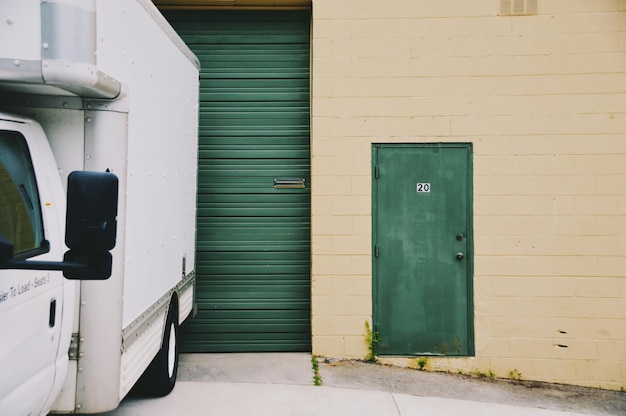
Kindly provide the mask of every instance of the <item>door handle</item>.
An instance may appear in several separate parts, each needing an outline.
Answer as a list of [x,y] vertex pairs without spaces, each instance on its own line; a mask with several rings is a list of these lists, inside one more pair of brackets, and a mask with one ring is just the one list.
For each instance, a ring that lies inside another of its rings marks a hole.
[[55,326],[56,320],[56,299],[51,299],[50,303],[49,316],[49,327],[52,328]]
[[279,189],[305,189],[306,179],[302,178],[281,178],[279,179],[274,179],[274,188]]
[[462,252],[457,252],[455,256],[457,260],[461,261],[464,257],[464,253]]

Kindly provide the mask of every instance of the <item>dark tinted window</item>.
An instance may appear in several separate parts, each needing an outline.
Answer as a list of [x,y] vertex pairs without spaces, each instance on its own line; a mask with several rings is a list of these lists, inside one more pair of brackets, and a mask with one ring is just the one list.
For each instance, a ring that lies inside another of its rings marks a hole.
[[31,157],[25,139],[20,133],[9,131],[0,131],[0,234],[14,245],[15,256],[26,256],[31,252],[40,248],[44,239],[40,202]]

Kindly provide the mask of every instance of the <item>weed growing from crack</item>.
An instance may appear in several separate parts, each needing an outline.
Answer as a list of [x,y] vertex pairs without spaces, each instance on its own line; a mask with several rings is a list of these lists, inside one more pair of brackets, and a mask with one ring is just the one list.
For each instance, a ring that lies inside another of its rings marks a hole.
[[365,321],[365,329],[366,331],[365,336],[365,340],[368,347],[368,353],[365,358],[366,361],[371,362],[376,362],[377,352],[377,345],[380,340],[379,334],[373,331],[368,321]]
[[315,386],[321,386],[322,384],[322,379],[320,374],[319,373],[319,368],[318,357],[313,355],[312,354],[311,360],[313,372],[313,382]]
[[428,357],[421,357],[417,359],[416,358],[416,362],[419,370],[425,370],[426,367],[428,363]]
[[520,380],[522,379],[522,375],[517,369],[513,369],[509,371],[508,375],[510,379],[515,380]]

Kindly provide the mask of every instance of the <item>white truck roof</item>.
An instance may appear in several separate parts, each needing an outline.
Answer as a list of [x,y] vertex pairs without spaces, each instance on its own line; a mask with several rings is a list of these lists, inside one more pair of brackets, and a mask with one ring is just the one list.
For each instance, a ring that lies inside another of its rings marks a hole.
[[[122,81],[103,70],[103,58],[99,52],[111,39],[110,34],[102,33],[98,23],[98,19],[112,19],[105,13],[99,13],[100,8],[106,11],[112,9],[103,7],[102,2],[78,0],[48,0],[44,2],[37,0],[3,0],[0,10],[7,20],[0,25],[0,39],[14,39],[14,41],[0,43],[0,88],[6,91],[20,93],[52,95],[75,95],[88,98],[115,98],[122,94]],[[199,69],[199,61],[149,0],[135,0],[159,26],[172,43]],[[123,15],[126,11],[122,8],[119,12]]]

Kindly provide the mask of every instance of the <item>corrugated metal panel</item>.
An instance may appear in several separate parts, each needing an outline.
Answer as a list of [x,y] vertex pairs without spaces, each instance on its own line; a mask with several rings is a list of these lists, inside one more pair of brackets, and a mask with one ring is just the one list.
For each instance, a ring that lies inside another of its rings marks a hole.
[[[201,61],[199,178],[198,183],[197,288],[198,313],[195,319],[183,326],[183,350],[200,352],[235,351],[310,351],[310,222],[309,77],[309,12],[279,12],[196,11],[192,12],[169,12],[166,16]],[[274,189],[275,178],[305,178],[306,189]]]

